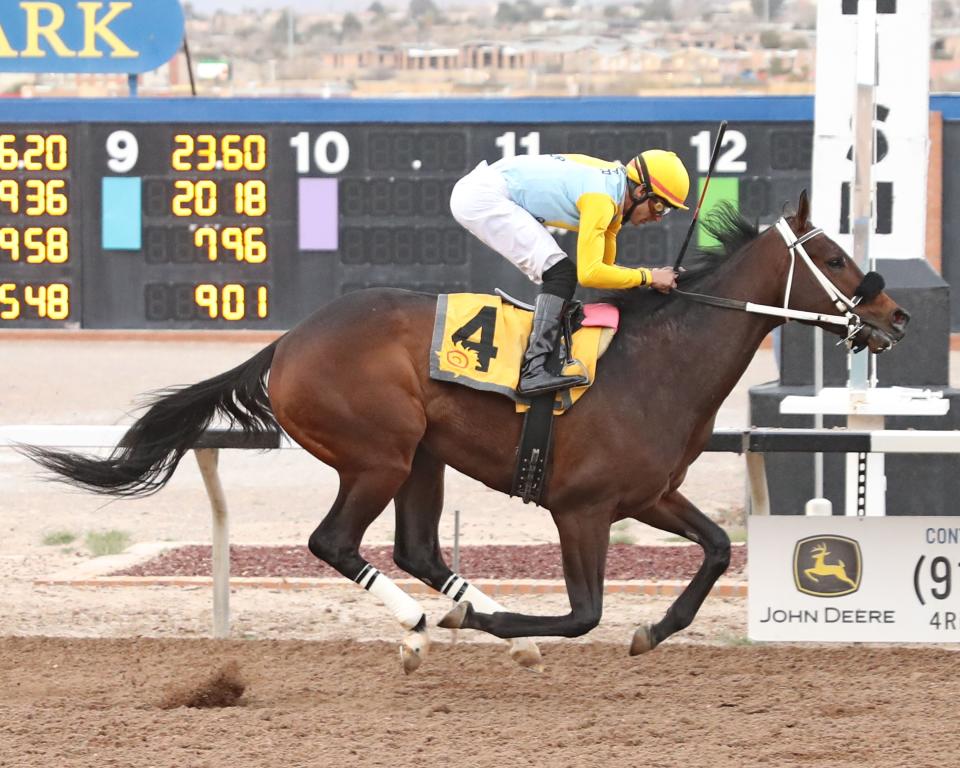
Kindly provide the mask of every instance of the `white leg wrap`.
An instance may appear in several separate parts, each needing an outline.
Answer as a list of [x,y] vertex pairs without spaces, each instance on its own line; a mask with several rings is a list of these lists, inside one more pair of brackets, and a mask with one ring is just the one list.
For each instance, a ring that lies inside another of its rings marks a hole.
[[[469,602],[475,611],[486,614],[505,612],[505,608],[461,577],[454,573],[448,579],[441,589],[442,593],[459,603],[465,601]],[[527,638],[514,638],[509,640],[511,657],[522,666],[542,671],[543,667],[541,655],[538,647],[535,642]]]
[[368,564],[360,573],[355,580],[359,585],[380,599],[405,629],[411,630],[418,625],[425,614],[421,606],[390,579],[373,566]]
[[457,602],[469,601],[477,612],[489,614],[497,612],[504,612],[504,608],[494,600],[469,583],[457,574],[452,574],[440,591]]

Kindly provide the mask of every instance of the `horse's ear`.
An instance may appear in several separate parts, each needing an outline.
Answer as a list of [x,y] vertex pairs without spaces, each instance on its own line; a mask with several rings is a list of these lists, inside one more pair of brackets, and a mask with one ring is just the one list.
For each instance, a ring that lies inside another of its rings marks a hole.
[[797,226],[798,230],[803,230],[806,226],[809,218],[810,208],[807,190],[803,189],[801,193],[796,216]]

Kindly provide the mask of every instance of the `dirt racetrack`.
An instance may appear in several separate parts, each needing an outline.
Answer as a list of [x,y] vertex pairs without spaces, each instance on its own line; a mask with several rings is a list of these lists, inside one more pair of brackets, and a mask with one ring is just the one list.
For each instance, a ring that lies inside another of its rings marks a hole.
[[[547,670],[540,675],[515,668],[502,645],[467,631],[450,647],[448,633],[434,629],[432,654],[414,676],[402,676],[397,657],[398,626],[384,609],[353,584],[310,591],[236,588],[231,595],[232,641],[210,641],[210,588],[141,586],[110,589],[43,584],[42,578],[110,572],[83,544],[85,535],[110,529],[126,533],[134,547],[209,545],[210,512],[195,463],[185,462],[166,490],[147,500],[110,502],[39,480],[27,461],[7,450],[0,458],[0,767],[259,768],[313,766],[666,766],[674,767],[955,766],[960,749],[955,713],[960,696],[960,654],[940,648],[746,644],[746,600],[710,595],[692,626],[646,657],[628,658],[629,637],[638,623],[660,619],[673,598],[609,594],[600,626],[583,639],[542,643]],[[190,382],[225,371],[260,348],[260,342],[119,341],[0,338],[0,354],[12,376],[0,397],[0,424],[106,424],[124,421],[137,394],[163,385]],[[302,546],[336,494],[336,476],[302,452],[226,451],[220,465],[230,504],[231,541],[237,545]],[[557,532],[548,515],[450,472],[441,538],[446,547],[452,540],[452,510],[460,510],[463,546],[554,544]],[[693,466],[685,489],[705,511],[723,522],[742,514],[744,480],[742,458],[708,454]],[[246,687],[239,706],[213,709],[161,708],[225,667],[232,660]],[[719,414],[718,427],[747,426],[747,388],[776,376],[770,351],[763,348]],[[564,595],[506,595],[504,605],[527,613],[560,614],[570,609]],[[394,539],[390,510],[372,525],[365,543],[385,547]],[[432,625],[450,608],[445,597],[420,597]],[[672,543],[636,524],[624,532],[641,545]],[[77,537],[71,544],[47,545],[44,538],[60,531]]]
[[[0,642],[0,767],[31,768],[55,764],[79,768],[115,766],[198,768],[458,766],[468,768],[511,766],[633,766],[702,768],[766,766],[938,767],[955,765],[960,743],[953,714],[960,695],[960,655],[936,649],[853,647],[832,648],[665,646],[643,657],[629,659],[624,647],[607,644],[546,644],[546,671],[539,674],[513,667],[501,648],[489,645],[437,644],[422,669],[408,678],[399,673],[395,646],[387,643],[141,639],[93,640],[7,638]],[[233,659],[248,686],[238,706],[216,709],[160,708],[167,691],[212,672]]]

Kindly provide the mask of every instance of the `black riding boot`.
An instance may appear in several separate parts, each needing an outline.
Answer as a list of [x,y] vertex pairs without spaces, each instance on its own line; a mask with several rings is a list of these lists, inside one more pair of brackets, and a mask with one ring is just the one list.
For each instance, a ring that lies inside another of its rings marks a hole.
[[566,302],[561,297],[550,294],[543,293],[537,296],[532,330],[522,366],[517,392],[524,397],[530,397],[575,386],[580,386],[588,383],[588,379],[581,375],[567,375],[551,373],[545,366],[556,348],[562,331],[562,313]]

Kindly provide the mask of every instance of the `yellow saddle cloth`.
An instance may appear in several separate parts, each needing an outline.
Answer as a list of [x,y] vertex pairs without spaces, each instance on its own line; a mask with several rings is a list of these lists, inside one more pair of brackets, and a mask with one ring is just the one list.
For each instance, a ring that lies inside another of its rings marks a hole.
[[[461,384],[476,389],[501,393],[515,400],[517,412],[527,411],[530,401],[516,394],[522,360],[532,326],[533,313],[502,301],[498,295],[464,293],[439,295],[430,355],[430,375],[433,379]],[[579,365],[566,367],[565,372],[572,373],[577,369],[588,374],[590,384],[557,393],[554,414],[563,414],[585,393],[594,380],[597,360],[601,352],[601,341],[605,331],[607,344],[612,334],[610,327],[580,327],[573,336],[573,356]]]

